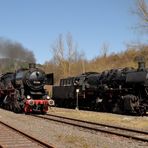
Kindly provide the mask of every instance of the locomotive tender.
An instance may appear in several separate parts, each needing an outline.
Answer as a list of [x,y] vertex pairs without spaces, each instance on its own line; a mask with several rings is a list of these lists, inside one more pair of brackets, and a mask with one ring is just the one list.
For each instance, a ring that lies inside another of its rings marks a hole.
[[53,74],[45,74],[45,72],[38,68],[35,67],[37,66],[34,63],[30,64],[28,69],[24,69],[24,68],[19,69],[13,73],[6,73],[1,75],[0,78],[0,106],[9,110],[12,110],[16,112],[22,112],[29,113],[34,111],[38,111],[42,113],[46,113],[48,109],[48,106],[54,105],[54,101],[50,99],[45,89],[44,88],[45,85],[53,85]]
[[86,108],[92,110],[111,112],[123,114],[130,114],[143,115],[147,113],[148,107],[148,69],[145,68],[145,63],[142,59],[138,63],[139,65],[138,69],[130,68],[113,69],[105,71],[101,73],[89,72],[91,73],[85,73],[75,77],[70,77],[60,80],[60,86],[53,86],[53,98],[55,101],[56,106],[66,107],[73,108],[78,106],[81,108]]

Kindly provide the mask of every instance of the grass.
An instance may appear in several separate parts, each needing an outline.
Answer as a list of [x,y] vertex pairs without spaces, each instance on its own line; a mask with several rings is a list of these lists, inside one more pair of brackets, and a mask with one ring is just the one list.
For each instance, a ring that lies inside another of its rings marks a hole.
[[69,145],[75,145],[77,147],[90,148],[91,147],[91,143],[89,144],[88,145],[87,140],[82,137],[81,137],[78,135],[75,136],[68,133],[66,136],[60,135],[58,136],[58,140],[61,141],[63,141],[63,143],[67,143]]
[[78,111],[70,109],[71,110],[67,109],[57,108],[53,108],[48,112],[51,114],[61,115],[62,116],[74,118],[84,120],[95,122],[104,123],[108,124],[109,123],[114,125],[118,125],[126,127],[130,127],[135,128],[144,129],[148,130],[148,117],[131,116],[121,115],[109,113],[92,112],[84,111]]

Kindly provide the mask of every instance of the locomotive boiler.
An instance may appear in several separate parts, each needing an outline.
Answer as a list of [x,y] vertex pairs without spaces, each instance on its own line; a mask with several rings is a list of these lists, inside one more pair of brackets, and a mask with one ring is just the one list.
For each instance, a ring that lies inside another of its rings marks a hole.
[[101,73],[93,73],[95,72],[85,73],[75,77],[71,77],[63,79],[60,80],[60,85],[58,86],[54,86],[53,89],[53,99],[55,100],[55,104],[58,106],[69,107],[75,107],[79,104],[79,108],[88,108],[86,109],[101,111],[118,113],[125,114],[131,114],[142,115],[146,114],[146,113],[148,109],[148,69],[145,68],[145,62],[142,60],[138,62],[138,68],[136,69],[128,67],[124,68],[114,69],[104,71]]
[[47,112],[48,108],[49,105],[53,105],[54,103],[54,101],[50,99],[47,92],[44,87],[46,85],[53,85],[53,74],[45,74],[45,72],[38,68],[36,68],[36,65],[32,63],[32,64],[29,65],[29,68],[22,68],[17,70],[13,73],[6,73],[1,75],[0,78],[0,86],[1,90],[0,101],[1,106],[7,109],[12,110],[16,112],[23,112],[27,113],[35,111],[39,111],[43,113]]

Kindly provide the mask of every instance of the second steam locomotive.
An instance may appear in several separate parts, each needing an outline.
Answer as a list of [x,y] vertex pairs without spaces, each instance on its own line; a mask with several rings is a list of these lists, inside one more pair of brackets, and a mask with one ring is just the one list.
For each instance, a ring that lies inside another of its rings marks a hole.
[[102,72],[103,73],[88,72],[75,77],[70,77],[60,80],[60,86],[53,86],[53,98],[57,106],[68,107],[75,107],[84,108],[101,111],[118,113],[125,114],[130,114],[143,115],[147,113],[148,107],[148,69],[145,68],[145,63],[142,59],[138,62],[139,66],[138,69],[130,68],[113,69]]
[[23,68],[19,69],[13,73],[6,73],[1,75],[0,78],[0,106],[9,110],[12,110],[16,112],[22,112],[29,113],[34,111],[38,111],[44,113],[46,113],[48,109],[48,106],[53,105],[54,105],[54,101],[50,99],[45,89],[44,88],[45,85],[53,85],[53,74],[45,74],[45,72],[38,68],[35,67],[37,66],[33,63],[29,65],[29,68]]

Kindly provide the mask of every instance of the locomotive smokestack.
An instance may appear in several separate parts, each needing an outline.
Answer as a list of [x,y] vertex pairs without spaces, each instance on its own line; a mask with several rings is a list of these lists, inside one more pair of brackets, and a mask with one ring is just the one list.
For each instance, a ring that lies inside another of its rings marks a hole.
[[138,63],[138,71],[143,71],[145,68],[145,61],[144,57],[140,56],[138,57],[135,58],[135,59]]
[[29,63],[29,69],[34,68],[36,68],[36,64],[34,63]]
[[143,71],[145,68],[145,62],[140,61],[139,63],[138,61],[138,69],[139,71]]

